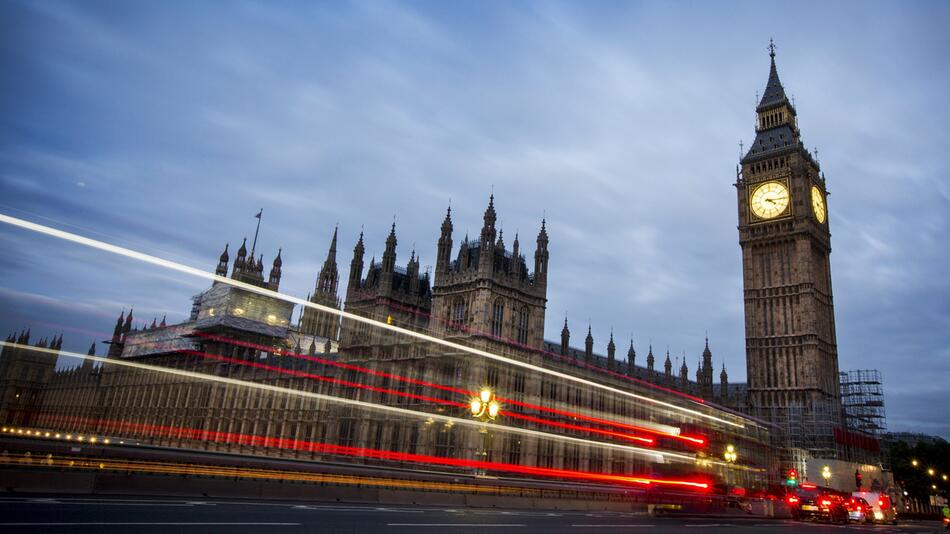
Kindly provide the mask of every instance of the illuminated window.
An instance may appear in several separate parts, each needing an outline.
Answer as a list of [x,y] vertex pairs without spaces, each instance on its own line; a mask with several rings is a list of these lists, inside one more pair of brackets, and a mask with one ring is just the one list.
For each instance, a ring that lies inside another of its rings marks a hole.
[[493,336],[500,337],[502,334],[503,319],[504,311],[504,304],[502,299],[497,299],[493,305],[492,314],[491,332]]

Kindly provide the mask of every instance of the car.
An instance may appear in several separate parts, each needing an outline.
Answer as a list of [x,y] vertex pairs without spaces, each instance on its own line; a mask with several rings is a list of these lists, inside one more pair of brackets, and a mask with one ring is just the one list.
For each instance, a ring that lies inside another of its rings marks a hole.
[[873,510],[871,506],[864,498],[852,496],[847,500],[846,505],[849,520],[861,523],[873,523]]
[[812,485],[808,487],[802,487],[797,491],[787,496],[786,501],[790,508],[792,518],[796,520],[815,520],[846,524],[849,519],[849,511],[846,505],[848,499],[839,492],[826,488],[819,488]]
[[851,493],[853,497],[861,498],[867,501],[871,507],[871,514],[873,522],[878,523],[889,523],[896,525],[898,521],[896,509],[894,507],[889,496],[885,494],[876,492],[859,491]]

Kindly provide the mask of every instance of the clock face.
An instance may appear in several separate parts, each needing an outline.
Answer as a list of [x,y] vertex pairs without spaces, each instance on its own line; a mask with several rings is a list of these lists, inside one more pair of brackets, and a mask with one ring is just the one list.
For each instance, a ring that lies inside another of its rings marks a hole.
[[778,216],[785,212],[789,204],[789,191],[783,183],[776,181],[770,181],[762,184],[755,188],[750,197],[750,206],[753,214],[762,219],[770,219]]
[[817,221],[822,224],[825,222],[826,213],[826,209],[823,194],[816,186],[812,186],[811,190],[812,204],[814,214]]

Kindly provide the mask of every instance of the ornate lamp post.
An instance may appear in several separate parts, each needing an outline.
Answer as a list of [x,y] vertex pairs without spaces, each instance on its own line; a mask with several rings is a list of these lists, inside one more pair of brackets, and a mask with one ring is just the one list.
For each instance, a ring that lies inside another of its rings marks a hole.
[[830,466],[826,465],[821,468],[823,469],[822,470],[821,475],[824,480],[825,484],[827,487],[832,476],[832,473],[830,469]]
[[[491,388],[485,387],[480,390],[479,395],[470,401],[470,412],[473,417],[485,423],[479,430],[482,435],[482,449],[478,455],[485,462],[489,461],[490,435],[488,428],[488,424],[494,421],[499,416],[501,405],[497,400],[494,392]],[[478,469],[477,474],[484,474],[484,469]]]
[[[728,444],[725,449],[723,456],[724,460],[729,464],[733,464],[737,462],[738,456],[737,450],[735,446],[731,444]],[[730,469],[726,471],[726,482],[730,484],[729,478],[731,478],[729,474]]]
[[731,463],[736,463],[738,456],[735,446],[730,444],[731,445],[727,445],[726,449],[723,456],[726,462]]

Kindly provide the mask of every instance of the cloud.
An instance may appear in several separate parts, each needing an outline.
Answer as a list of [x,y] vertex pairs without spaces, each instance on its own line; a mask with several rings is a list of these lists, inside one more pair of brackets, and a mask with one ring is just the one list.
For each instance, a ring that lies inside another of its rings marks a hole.
[[[734,182],[739,140],[753,138],[754,93],[764,88],[768,69],[761,6],[739,3],[732,9],[704,5],[547,3],[420,6],[393,2],[299,5],[244,2],[225,12],[206,5],[35,3],[7,2],[0,8],[2,55],[7,74],[0,82],[0,210],[211,269],[226,241],[234,245],[254,232],[253,213],[265,208],[258,247],[268,261],[283,246],[285,290],[302,296],[311,290],[335,224],[340,223],[340,269],[343,276],[360,227],[366,230],[367,256],[378,256],[395,213],[401,264],[412,247],[431,265],[444,209],[451,197],[458,245],[466,230],[474,238],[492,186],[507,239],[517,230],[529,257],[542,215],[546,215],[551,244],[547,337],[557,337],[565,309],[575,332],[590,318],[597,349],[605,347],[609,331],[632,332],[639,353],[651,342],[696,361],[708,330],[717,368],[725,360],[733,381],[743,380],[745,366],[740,252],[737,242]],[[950,288],[945,273],[950,245],[947,112],[938,106],[949,75],[946,5],[879,6],[856,13],[852,6],[816,4],[781,16],[793,31],[775,33],[781,79],[796,99],[805,143],[817,147],[828,182],[838,343],[842,369],[876,367],[885,374],[891,420],[915,422],[921,401],[935,398],[909,387],[946,371],[940,365],[950,330]],[[183,318],[200,283],[113,261],[0,228],[1,255],[2,307],[53,314],[103,330],[54,302],[108,308],[109,318],[132,303],[145,314]],[[10,290],[54,298],[49,302],[16,298]],[[950,425],[932,421],[934,431],[950,438]]]

